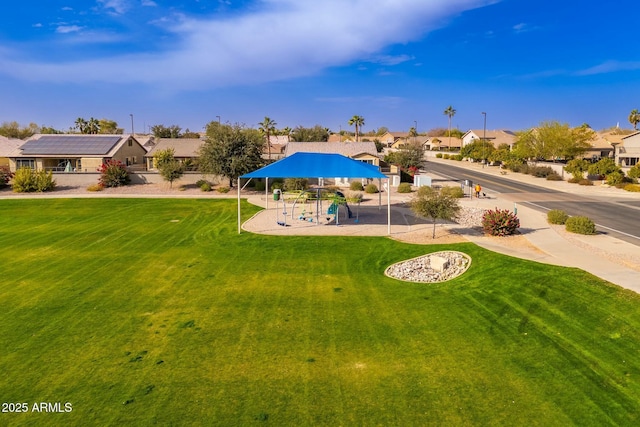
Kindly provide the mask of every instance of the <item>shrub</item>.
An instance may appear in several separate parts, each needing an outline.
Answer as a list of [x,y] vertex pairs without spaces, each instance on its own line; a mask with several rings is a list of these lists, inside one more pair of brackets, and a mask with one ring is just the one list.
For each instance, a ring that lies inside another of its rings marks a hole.
[[452,159],[457,161],[461,161],[463,160],[463,156],[459,154],[452,156]]
[[6,187],[8,183],[13,176],[13,175],[10,171],[10,170],[5,167],[0,167],[0,188]]
[[404,182],[402,183],[400,183],[397,189],[397,192],[400,193],[410,193],[412,192],[412,188],[410,183]]
[[580,179],[578,182],[579,185],[586,186],[593,186],[593,182],[591,180],[587,179]]
[[567,182],[572,183],[578,183],[585,178],[579,177],[575,177],[575,176],[567,180]]
[[489,210],[484,213],[482,219],[482,226],[484,232],[492,236],[506,236],[515,234],[520,225],[519,219],[517,217],[514,213],[508,210],[501,210],[497,208],[494,210]]
[[443,158],[443,154],[441,153],[437,153],[435,157],[438,158]]
[[196,181],[195,185],[200,188],[203,184],[208,183],[206,184],[210,183],[208,181],[204,179],[199,179],[201,180]]
[[640,185],[636,184],[628,184],[624,186],[624,190],[626,191],[633,192],[640,192]]
[[282,189],[284,184],[284,182],[282,178],[276,178],[271,181],[270,182],[270,186],[271,190],[278,189]]
[[446,186],[440,189],[441,194],[443,194],[453,198],[464,198],[465,194],[462,188],[457,186]]
[[625,178],[624,173],[620,170],[618,170],[613,172],[606,176],[606,182],[608,185],[615,186],[624,183]]
[[199,185],[199,188],[204,192],[210,192],[212,189],[211,185],[209,182],[205,181]]
[[21,193],[24,192],[43,192],[53,190],[56,184],[51,171],[47,172],[43,170],[35,172],[30,168],[20,168],[15,174],[13,178],[13,191]]
[[562,181],[563,179],[557,172],[553,171],[548,176],[547,174],[546,180],[551,181]]
[[266,188],[266,183],[263,181],[256,181],[254,185],[254,187],[255,191],[259,191],[261,192],[265,190]]
[[609,158],[603,158],[596,163],[589,165],[588,170],[588,175],[602,175],[606,176],[620,169],[615,163],[613,159]]
[[363,194],[362,193],[354,192],[350,192],[345,195],[346,202],[351,203],[359,203],[361,202],[363,198]]
[[555,209],[554,210],[550,210],[547,214],[547,219],[548,223],[553,224],[560,225],[564,225],[569,217],[567,213],[561,210]]
[[218,193],[228,193],[230,191],[230,187],[226,186],[221,186],[216,189]]
[[573,159],[568,162],[564,168],[565,171],[569,173],[575,178],[579,180],[584,177],[584,173],[587,171],[589,164],[588,160],[580,159]]
[[87,187],[87,191],[94,192],[102,191],[104,188],[102,185],[98,184],[92,184]]
[[291,191],[306,190],[308,187],[308,179],[304,178],[287,178],[284,180],[284,184],[283,188],[287,191]]
[[627,173],[628,177],[633,179],[637,179],[640,178],[640,164],[636,164],[636,165],[629,169]]
[[371,183],[366,185],[364,192],[365,191],[368,194],[373,194],[378,193],[378,188],[375,184]]
[[130,176],[125,166],[122,162],[115,160],[108,160],[99,167],[98,171],[101,175],[98,183],[104,187],[117,187],[127,185],[130,181]]
[[443,154],[442,157],[444,159],[450,159],[450,155],[448,154]]
[[596,233],[595,225],[592,220],[586,217],[582,216],[575,216],[567,219],[565,223],[565,227],[566,231],[578,234],[588,235],[592,235]]
[[547,177],[554,172],[552,168],[548,166],[536,166],[531,168],[530,174],[536,177],[541,178],[545,178]]
[[354,181],[350,183],[350,190],[353,191],[364,191],[364,188],[361,182],[359,181]]

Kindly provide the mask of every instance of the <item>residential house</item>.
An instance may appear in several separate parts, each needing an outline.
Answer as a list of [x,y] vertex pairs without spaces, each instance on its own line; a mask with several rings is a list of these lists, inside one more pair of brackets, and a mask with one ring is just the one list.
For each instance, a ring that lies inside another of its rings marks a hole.
[[640,131],[622,137],[622,143],[617,148],[615,156],[617,164],[624,168],[630,168],[639,164],[640,164]]
[[591,147],[585,151],[582,157],[585,159],[596,160],[609,157],[613,158],[614,144],[617,145],[621,144],[623,135],[616,135],[608,132],[606,133],[598,133],[593,141],[588,141]]
[[156,170],[154,163],[154,155],[159,151],[169,149],[174,149],[174,158],[187,165],[187,170],[197,170],[197,160],[199,156],[199,151],[205,142],[203,139],[177,138],[159,138],[155,140],[155,146],[145,155],[146,167],[148,171]]
[[439,136],[437,137],[427,137],[423,144],[424,149],[428,151],[444,151],[442,150],[458,151],[462,148],[462,139],[457,137]]
[[391,147],[400,140],[404,140],[409,136],[409,132],[388,132],[377,138],[383,145],[387,147]]
[[286,135],[270,135],[269,139],[270,145],[268,148],[266,145],[263,148],[263,153],[262,157],[266,159],[270,158],[273,160],[278,160],[284,157],[284,150],[290,139],[290,137]]
[[508,145],[511,150],[516,140],[516,135],[512,131],[506,130],[485,130],[481,129],[479,130],[468,130],[462,137],[462,147],[463,147],[471,143],[475,140],[485,138],[489,142],[497,149],[504,144]]
[[8,138],[0,135],[0,168],[10,168],[10,156],[17,150],[19,146],[26,142],[20,139]]
[[409,136],[407,133],[407,137],[397,139],[391,146],[392,149],[400,149],[407,145],[414,144],[418,144],[424,147],[430,137],[426,136],[419,136],[421,135],[413,136]]
[[144,157],[146,151],[133,136],[126,134],[122,135],[50,134],[36,134],[23,143],[10,157],[10,169],[14,171],[23,167],[27,167],[37,170],[42,170],[62,172],[95,172],[105,162],[109,160],[119,161],[130,167],[144,167]]

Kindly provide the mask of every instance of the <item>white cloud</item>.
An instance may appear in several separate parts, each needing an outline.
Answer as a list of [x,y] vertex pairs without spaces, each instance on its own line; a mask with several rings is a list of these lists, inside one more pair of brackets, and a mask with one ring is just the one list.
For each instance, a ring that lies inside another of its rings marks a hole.
[[[143,83],[179,89],[207,88],[241,84],[253,84],[312,75],[328,67],[341,66],[376,57],[386,47],[418,39],[461,12],[494,3],[499,0],[326,0],[319,2],[291,0],[262,0],[244,13],[207,19],[193,19],[185,17],[177,24],[167,27],[176,39],[172,50],[161,53],[137,53],[64,63],[17,62],[8,58],[0,58],[0,71],[22,79],[44,81],[84,83],[94,81],[117,83]],[[97,0],[117,13],[124,13],[129,6],[125,0]],[[399,55],[395,60],[408,59]]]
[[61,34],[65,34],[77,32],[82,31],[83,27],[76,25],[60,25],[56,28],[56,32]]
[[97,0],[98,4],[101,4],[103,8],[112,10],[116,14],[121,15],[125,13],[129,10],[130,6],[128,0]]
[[155,1],[151,0],[142,0],[141,3],[142,6],[149,7],[157,7],[157,3]]
[[61,10],[64,11],[72,11],[73,9],[72,7],[66,6],[64,7],[62,7]]
[[640,61],[619,61],[611,60],[587,69],[576,72],[575,74],[579,76],[585,76],[603,74],[622,71],[629,71],[640,70]]
[[42,23],[36,23],[31,26],[34,28],[39,28],[43,27]]

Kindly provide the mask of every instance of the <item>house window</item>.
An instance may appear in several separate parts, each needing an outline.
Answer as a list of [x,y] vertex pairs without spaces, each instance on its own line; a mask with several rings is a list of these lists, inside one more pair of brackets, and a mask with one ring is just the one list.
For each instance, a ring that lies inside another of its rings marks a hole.
[[137,160],[136,156],[133,156],[132,158],[132,162],[133,164],[137,164]]
[[128,141],[128,146],[131,147],[133,146],[132,140],[130,138]]
[[364,163],[371,164],[369,165],[374,165],[374,163],[373,159],[361,159],[360,161]]
[[16,169],[27,168],[29,168],[35,170],[35,159],[30,159],[25,158],[21,159],[16,159]]

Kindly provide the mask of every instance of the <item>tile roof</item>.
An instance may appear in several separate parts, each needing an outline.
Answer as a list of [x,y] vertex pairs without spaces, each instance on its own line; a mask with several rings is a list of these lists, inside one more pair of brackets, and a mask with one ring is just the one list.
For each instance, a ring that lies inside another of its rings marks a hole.
[[198,157],[200,148],[202,147],[205,141],[201,139],[177,138],[160,138],[156,140],[156,145],[147,153],[145,157],[153,157],[157,151],[172,148],[174,149],[174,157],[186,158],[189,157]]

